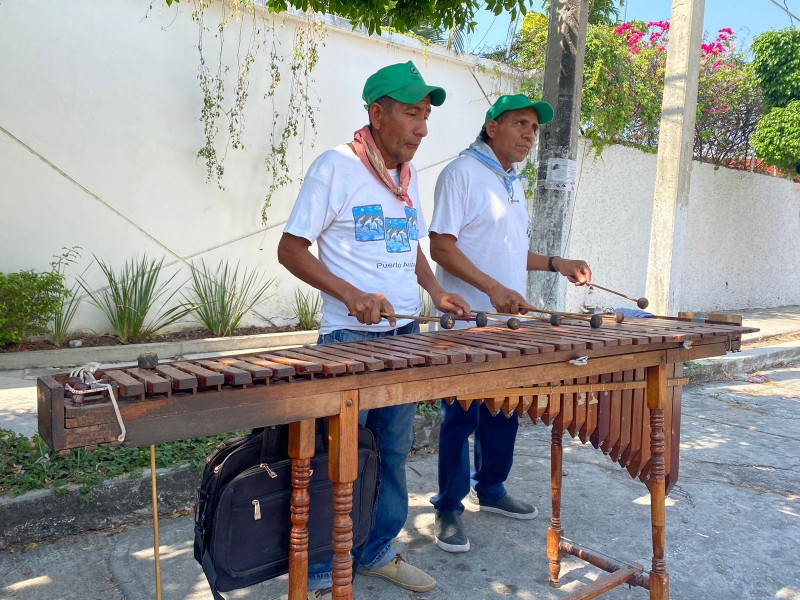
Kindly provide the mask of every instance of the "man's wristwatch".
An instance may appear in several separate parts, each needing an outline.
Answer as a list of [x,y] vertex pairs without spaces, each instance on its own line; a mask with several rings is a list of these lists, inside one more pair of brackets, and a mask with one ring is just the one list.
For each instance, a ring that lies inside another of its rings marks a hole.
[[548,270],[552,272],[557,272],[557,269],[555,268],[553,263],[554,259],[559,258],[561,258],[557,256],[550,256],[548,260]]

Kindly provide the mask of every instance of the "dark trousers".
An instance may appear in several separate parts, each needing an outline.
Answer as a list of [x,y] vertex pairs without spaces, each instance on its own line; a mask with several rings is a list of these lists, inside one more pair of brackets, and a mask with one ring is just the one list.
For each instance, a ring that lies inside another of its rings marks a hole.
[[[511,470],[516,436],[519,425],[518,417],[514,412],[508,419],[502,412],[493,417],[484,404],[473,402],[466,412],[457,402],[449,405],[442,401],[441,411],[442,417],[440,430],[438,472],[439,493],[432,498],[431,502],[437,510],[464,510],[462,501],[467,495],[472,484],[480,499],[495,500],[506,496],[504,484]],[[470,473],[469,436],[475,432],[474,451],[474,470]]]

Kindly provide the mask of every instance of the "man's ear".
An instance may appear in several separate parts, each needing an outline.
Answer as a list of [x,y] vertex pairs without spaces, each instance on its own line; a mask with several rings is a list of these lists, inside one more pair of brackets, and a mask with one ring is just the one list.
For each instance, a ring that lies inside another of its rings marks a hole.
[[497,121],[493,119],[489,119],[491,120],[486,121],[484,126],[487,134],[489,138],[494,138],[495,136],[498,125],[499,125]]
[[380,129],[382,121],[383,116],[385,112],[383,106],[377,102],[373,102],[368,108],[369,120],[370,124],[376,129]]

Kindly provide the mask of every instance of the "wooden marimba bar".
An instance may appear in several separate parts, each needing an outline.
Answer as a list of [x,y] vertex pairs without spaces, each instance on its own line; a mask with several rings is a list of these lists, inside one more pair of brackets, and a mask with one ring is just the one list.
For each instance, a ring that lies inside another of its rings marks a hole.
[[[314,418],[330,417],[331,438],[329,472],[334,494],[334,599],[352,598],[352,523],[349,516],[357,464],[357,411],[438,398],[456,398],[463,404],[482,400],[494,413],[515,411],[552,426],[551,461],[552,512],[547,545],[552,585],[559,585],[560,558],[566,551],[612,572],[573,595],[588,599],[624,582],[649,588],[651,598],[665,599],[670,595],[665,558],[665,496],[678,477],[682,362],[717,355],[738,347],[741,334],[755,330],[727,324],[658,318],[605,323],[601,329],[591,329],[586,321],[566,320],[560,328],[534,321],[515,331],[503,328],[479,328],[409,335],[319,346],[313,345],[224,358],[163,363],[154,369],[120,368],[99,371],[94,375],[112,386],[126,431],[125,445],[140,446],[289,422],[294,485],[288,597],[298,600],[306,596],[308,472],[314,449]],[[560,515],[562,443],[564,431],[599,449],[648,485],[651,497],[653,564],[648,578],[642,570],[600,557],[564,539]],[[107,442],[116,443],[121,430],[116,414],[106,395],[84,397],[80,405],[65,396],[66,376],[45,376],[38,379],[39,432],[52,449],[63,452]]]

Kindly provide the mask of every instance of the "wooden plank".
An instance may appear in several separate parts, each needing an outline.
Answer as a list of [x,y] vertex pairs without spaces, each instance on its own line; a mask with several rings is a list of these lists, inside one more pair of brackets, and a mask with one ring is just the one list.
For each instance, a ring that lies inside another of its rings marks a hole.
[[[621,404],[622,394],[622,390],[613,390],[610,395],[610,419],[608,435],[602,443],[601,450],[608,455],[617,442],[621,434],[621,414],[622,408]],[[624,372],[614,372],[611,377],[612,383],[622,382],[624,377]]]
[[282,380],[291,381],[296,374],[296,370],[293,366],[272,361],[265,357],[260,355],[247,355],[240,357],[250,363],[269,368],[272,372],[272,380]]
[[[667,455],[669,458],[669,470],[666,477],[666,493],[668,494],[679,478],[680,454],[681,410],[683,385],[675,385],[670,388],[671,401],[669,402],[671,409],[670,429],[665,431],[667,439]],[[683,374],[683,363],[673,363],[673,377],[681,377]]]
[[169,380],[162,377],[157,373],[149,369],[133,368],[127,368],[128,374],[144,383],[146,393],[150,395],[159,395],[163,394],[167,395],[171,395],[171,384]]
[[366,352],[362,352],[351,348],[345,349],[338,348],[336,343],[313,346],[317,349],[322,351],[323,347],[326,354],[337,357],[341,359],[351,359],[358,360],[364,366],[367,371],[373,371],[385,369],[385,363],[380,359],[370,355]]
[[[320,345],[316,346],[306,346],[297,349],[297,356],[305,356],[315,360],[319,360],[323,365],[323,374],[356,373],[363,372],[367,369],[362,361],[355,360],[351,357],[347,358],[334,354],[330,353],[326,350],[325,345]],[[340,371],[343,365],[345,371]]]
[[111,369],[113,370],[104,371],[102,375],[109,379],[110,382],[118,385],[118,397],[128,398],[133,397],[141,397],[145,392],[145,384],[122,370]]
[[[384,367],[390,369],[404,369],[409,367],[409,361],[405,358],[399,356],[395,353],[388,352],[381,348],[364,342],[368,340],[360,340],[355,348],[359,354],[363,355],[367,354],[375,358],[380,360],[384,363]],[[349,348],[342,347],[338,344],[330,344],[331,347],[336,346],[338,351],[347,352]]]
[[200,386],[209,388],[216,387],[218,390],[224,382],[224,375],[222,374],[191,363],[180,361],[169,365],[196,376]]
[[170,365],[160,365],[155,368],[156,371],[171,381],[173,391],[184,391],[189,390],[193,393],[195,393],[199,383],[196,375],[178,369]]
[[[587,395],[586,404],[586,419],[583,426],[579,432],[579,438],[583,444],[588,442],[597,425],[598,400],[596,391]],[[597,383],[599,380],[599,375],[595,375],[588,378],[588,383]]]
[[[295,371],[297,375],[308,375],[313,377],[314,374],[323,372],[323,365],[316,361],[310,362],[307,357],[302,358],[298,358],[281,351],[271,351],[270,353],[257,355],[259,358],[282,364],[291,366]],[[344,372],[344,367],[341,372]]]
[[268,380],[272,374],[272,370],[267,367],[236,358],[228,357],[222,357],[214,360],[222,364],[249,372],[253,380]]
[[368,340],[368,345],[381,351],[407,360],[410,366],[435,365],[448,364],[447,356],[438,354],[434,354],[423,348],[415,348],[411,349],[402,344],[396,344],[395,340],[405,336],[397,336],[393,337],[387,337],[375,338]]
[[632,580],[643,571],[643,567],[623,566],[609,574],[601,576],[588,585],[582,586],[578,589],[562,597],[562,600],[586,600],[595,598],[615,588]]
[[448,338],[441,335],[442,332],[430,333],[419,334],[420,338],[433,345],[438,348],[448,348],[464,352],[467,358],[467,362],[492,362],[502,359],[502,354],[498,352],[468,345],[463,342]]
[[249,371],[226,365],[218,361],[210,360],[195,360],[194,363],[210,370],[215,371],[223,375],[225,383],[229,385],[240,386],[252,384],[252,377]]
[[403,339],[408,336],[398,336],[390,338],[383,338],[384,341],[392,340],[389,345],[406,351],[426,357],[426,364],[455,364],[467,362],[467,354],[462,350],[451,348],[438,348],[427,342],[420,340],[411,340]]

